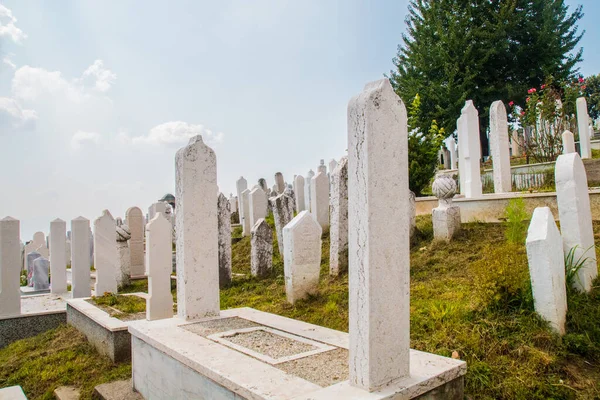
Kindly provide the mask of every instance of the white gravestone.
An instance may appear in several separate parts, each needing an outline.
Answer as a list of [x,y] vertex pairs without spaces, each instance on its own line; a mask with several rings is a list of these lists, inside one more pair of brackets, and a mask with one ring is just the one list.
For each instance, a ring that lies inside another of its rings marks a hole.
[[251,227],[250,224],[250,204],[249,206],[250,198],[250,190],[246,189],[241,193],[241,208],[242,214],[240,221],[242,225],[242,236],[249,236]]
[[567,154],[576,152],[574,137],[573,133],[567,130],[567,131],[563,132],[562,136],[563,148],[563,154]]
[[21,311],[20,286],[20,273],[21,269],[20,256],[20,225],[19,220],[10,217],[6,217],[0,220],[0,316],[5,317],[19,315]]
[[116,231],[117,259],[118,260],[116,274],[117,285],[118,289],[130,284],[131,272],[131,252],[128,243],[131,238],[131,233],[129,225],[117,222]]
[[298,300],[306,298],[310,294],[315,294],[318,288],[321,258],[321,238],[322,230],[320,226],[316,221],[306,210],[299,214],[288,224],[283,228],[284,254],[284,272],[287,301],[293,304]]
[[250,191],[249,196],[249,203],[250,227],[253,227],[259,219],[267,217],[267,210],[268,210],[266,193],[259,187],[255,187]]
[[219,252],[218,256],[219,260],[219,287],[222,288],[230,284],[232,279],[232,264],[231,211],[229,202],[223,193],[219,193],[218,198],[218,248]]
[[128,243],[129,244],[130,260],[130,274],[132,277],[143,276],[145,272],[144,243],[144,217],[140,207],[131,207],[126,212],[127,225],[128,225],[131,236]]
[[493,169],[494,189],[495,193],[504,193],[512,191],[510,155],[508,128],[508,123],[506,109],[502,101],[494,101],[490,108],[490,132],[489,136],[490,148],[493,164]]
[[219,297],[218,236],[217,205],[216,199],[218,192],[217,183],[216,156],[213,150],[204,144],[200,135],[190,138],[190,143],[176,153],[176,197],[178,201],[176,217],[177,223],[177,284],[178,316],[186,320],[219,315],[220,308]]
[[312,179],[315,175],[314,170],[313,172],[311,168],[305,178],[305,204],[306,210],[311,211],[311,181]]
[[171,279],[170,277],[172,269],[171,264],[172,252],[171,223],[164,216],[159,213],[146,225],[146,239],[148,258],[148,296],[146,302],[146,319],[151,321],[173,317],[173,298],[171,292]]
[[238,214],[240,225],[241,223],[243,227],[243,222],[244,210],[242,192],[248,188],[247,184],[247,180],[241,176],[236,182],[236,187],[238,203]]
[[579,97],[576,101],[577,120],[579,137],[580,149],[582,159],[588,159],[592,157],[591,152],[591,138],[589,135],[589,118],[586,99],[583,97]]
[[330,173],[331,183],[330,212],[330,275],[336,276],[342,271],[346,271],[348,264],[348,159],[344,156],[336,166]]
[[[25,245],[24,250],[24,256],[32,252],[38,252],[42,257],[49,258],[49,252],[46,243],[46,238],[43,232],[36,232],[33,236],[33,240],[29,243]],[[23,269],[27,269],[27,264],[23,264]],[[25,258],[23,262],[26,262]]]
[[511,144],[512,156],[515,157],[519,157],[520,155],[520,146],[518,132],[517,130],[513,130],[511,136]]
[[42,256],[41,255],[41,254],[36,251],[34,251],[27,254],[26,257],[27,273],[27,277],[28,287],[33,287],[33,264],[34,260]]
[[282,194],[270,200],[272,207],[278,243],[279,254],[283,256],[284,252],[283,229],[294,217],[294,212],[291,199],[285,194]]
[[561,335],[565,335],[565,327],[567,307],[567,301],[565,275],[565,266],[562,245],[562,239],[549,207],[538,207],[534,211],[528,231],[526,242],[528,260],[535,310],[543,318],[548,321],[554,330]]
[[324,159],[321,159],[319,165],[317,169],[317,174],[321,172],[324,172],[322,173],[327,174],[327,166],[325,164]]
[[331,159],[328,164],[329,172],[329,174],[333,173],[334,169],[336,168],[338,163],[335,159]]
[[479,120],[478,112],[471,100],[468,100],[462,110],[458,125],[459,165],[461,180],[461,192],[468,198],[482,197],[482,185],[480,173],[480,160],[481,156]]
[[149,219],[152,219],[156,214],[157,213],[161,213],[166,216],[166,212],[168,203],[164,202],[157,202],[152,204],[149,208],[148,213]]
[[450,169],[454,170],[458,168],[457,164],[457,159],[456,142],[453,136],[450,136],[450,137],[446,139],[446,144],[450,154]]
[[71,221],[71,256],[72,286],[72,298],[83,298],[91,296],[90,277],[90,224],[88,219],[80,216]]
[[273,247],[273,233],[271,228],[265,219],[259,219],[253,227],[251,233],[251,272],[252,276],[263,277],[268,275],[272,269]]
[[574,261],[585,260],[583,267],[578,271],[575,279],[574,286],[577,290],[588,292],[592,287],[592,282],[597,275],[596,254],[586,171],[580,156],[576,153],[562,154],[557,159],[555,167],[555,175],[558,209],[565,256],[574,248]]
[[452,199],[456,191],[456,183],[452,177],[444,175],[439,175],[434,181],[432,187],[432,192],[439,200],[439,205],[432,210],[432,219],[433,223],[434,239],[446,240],[447,241],[451,240],[456,233],[461,230],[461,224],[460,207],[452,204]]
[[49,260],[43,257],[39,257],[33,261],[33,278],[32,278],[34,290],[39,291],[44,290],[48,290],[50,286],[49,281],[49,270],[50,266],[49,264]]
[[274,177],[275,179],[275,183],[274,190],[276,190],[277,194],[281,194],[283,193],[285,189],[285,185],[284,178],[281,172],[277,172]]
[[305,202],[305,180],[303,176],[297,175],[294,179],[294,184],[295,188],[294,188],[296,204],[296,210],[298,213],[306,209]]
[[118,261],[116,238],[116,223],[109,210],[104,210],[101,216],[94,221],[94,265],[96,272],[95,292],[96,296],[101,296],[105,293],[117,293],[118,287],[117,276],[120,272]]
[[230,194],[229,203],[230,201],[230,208],[232,213],[238,212],[238,204],[237,197]]
[[321,171],[311,179],[311,212],[313,216],[323,229],[329,228],[329,180],[326,174]]
[[409,375],[410,313],[409,282],[410,261],[409,236],[408,137],[406,108],[391,86],[387,78],[367,84],[359,95],[350,100],[348,107],[349,247],[349,377],[351,385],[369,391],[374,391]]
[[67,259],[65,251],[67,246],[66,241],[66,222],[60,219],[56,219],[50,222],[50,260],[51,292],[56,294],[67,292],[67,280],[66,273]]

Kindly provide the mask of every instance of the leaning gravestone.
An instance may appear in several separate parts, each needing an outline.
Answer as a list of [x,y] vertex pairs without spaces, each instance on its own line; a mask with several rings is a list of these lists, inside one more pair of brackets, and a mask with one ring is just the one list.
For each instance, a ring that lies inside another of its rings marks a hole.
[[565,327],[567,307],[567,301],[565,275],[565,266],[562,245],[562,239],[549,207],[538,207],[534,211],[528,231],[526,242],[528,260],[535,310],[541,317],[550,322],[552,328],[561,335],[565,335]]
[[272,269],[273,247],[273,233],[271,228],[265,219],[259,219],[252,229],[251,234],[251,272],[252,276],[263,277],[269,274]]
[[33,283],[33,287],[35,291],[48,290],[49,288],[49,269],[50,267],[48,259],[43,257],[39,257],[33,261],[33,275],[32,279]]
[[283,228],[284,254],[284,271],[286,292],[287,300],[292,304],[301,299],[305,298],[310,294],[315,294],[318,288],[320,270],[321,254],[321,238],[322,230],[320,226],[317,222],[306,210],[299,214],[288,224]]
[[452,204],[452,199],[456,192],[456,183],[452,177],[445,175],[439,175],[432,184],[432,192],[439,200],[438,206],[432,210],[432,219],[433,223],[434,239],[446,240],[447,241],[451,240],[454,236],[461,228],[461,224],[460,207]]
[[342,157],[340,163],[336,165],[334,169],[330,171],[331,188],[330,207],[330,275],[336,276],[342,271],[346,271],[348,264],[348,162],[347,157]]
[[270,199],[272,207],[278,242],[278,247],[279,253],[283,256],[284,252],[283,229],[293,218],[294,212],[292,205],[292,200],[285,193]]
[[230,203],[222,192],[218,194],[218,233],[219,265],[219,286],[222,288],[230,284],[232,279],[232,253],[231,230],[231,216]]
[[591,290],[593,281],[597,277],[596,253],[587,178],[585,168],[579,154],[575,153],[559,155],[555,165],[555,177],[558,209],[563,241],[564,252],[567,256],[572,250],[575,261],[583,260],[583,267],[578,270],[573,284],[576,289],[587,292]]
[[20,257],[20,225],[19,221],[11,217],[6,217],[0,220],[0,317],[19,315],[21,312],[20,283],[20,272],[21,268]]
[[146,231],[146,236],[148,264],[148,296],[146,300],[146,319],[151,321],[173,317],[173,298],[171,292],[171,256],[172,242],[171,235],[172,225],[164,216],[159,213],[148,223]]
[[96,296],[101,296],[105,293],[117,293],[118,288],[117,280],[117,276],[119,269],[115,230],[116,232],[116,222],[108,210],[104,210],[101,216],[94,221],[94,264],[96,271],[96,277],[95,290]]

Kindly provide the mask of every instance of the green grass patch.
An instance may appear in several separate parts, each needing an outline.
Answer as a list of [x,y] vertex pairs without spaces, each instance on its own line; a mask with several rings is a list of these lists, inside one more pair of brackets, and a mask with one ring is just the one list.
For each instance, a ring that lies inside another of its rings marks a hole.
[[[95,296],[91,298],[90,302],[103,307],[111,309],[115,309],[126,314],[133,314],[147,311],[146,310],[146,299],[133,295],[123,295],[108,293],[106,293],[102,296]],[[112,313],[110,313],[113,317]]]
[[91,399],[93,390],[96,385],[117,380],[127,379],[131,377],[131,366],[130,362],[114,364],[108,357],[102,356],[87,342],[84,335],[72,327],[64,325],[31,338],[15,342],[0,351],[0,387],[21,385],[29,400],[41,399],[46,400],[54,399],[53,392],[57,387],[67,385],[79,387],[81,391],[81,399]]

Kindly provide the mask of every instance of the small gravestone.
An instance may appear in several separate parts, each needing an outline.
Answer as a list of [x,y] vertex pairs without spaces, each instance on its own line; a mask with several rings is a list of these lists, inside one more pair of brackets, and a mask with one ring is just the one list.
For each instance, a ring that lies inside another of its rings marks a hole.
[[446,240],[447,241],[451,240],[461,227],[460,207],[452,204],[452,199],[456,192],[456,183],[452,177],[445,175],[439,175],[435,180],[432,186],[432,193],[438,198],[439,202],[438,206],[432,210],[432,219],[433,223],[434,239]]
[[[247,180],[241,176],[236,182],[236,186],[238,205],[238,210],[239,222],[244,228],[243,222],[244,212],[243,197],[242,195],[243,191],[247,189]],[[246,236],[246,234],[243,235]]]
[[329,180],[325,172],[320,171],[311,179],[311,212],[313,216],[323,229],[329,228]]
[[146,302],[146,320],[155,320],[169,318],[173,317],[173,298],[171,292],[171,250],[172,246],[171,235],[172,224],[162,214],[158,214],[147,224],[146,231],[146,240],[148,263],[148,296]]
[[342,271],[346,271],[348,264],[348,162],[347,157],[342,157],[341,161],[330,172],[331,187],[330,208],[330,275],[336,276]]
[[128,242],[130,255],[130,276],[141,276],[145,274],[144,255],[144,217],[142,211],[139,207],[130,207],[126,212],[126,216],[127,224],[131,233],[131,237]]
[[20,273],[21,269],[20,254],[20,225],[19,221],[11,217],[6,217],[0,220],[0,316],[12,316],[21,314],[20,283]]
[[231,214],[229,202],[223,193],[219,193],[218,200],[218,237],[219,259],[219,286],[222,288],[230,284],[232,279],[232,254],[231,231]]
[[285,189],[285,184],[283,176],[281,172],[277,172],[274,177],[275,178],[275,182],[274,189],[277,193],[278,194],[283,194],[283,193]]
[[96,270],[96,275],[95,290],[96,296],[101,296],[105,293],[117,293],[118,288],[117,277],[120,269],[119,266],[115,233],[116,229],[116,221],[108,210],[104,210],[101,216],[94,221],[94,266]]
[[567,154],[576,152],[574,137],[573,133],[567,130],[567,131],[563,132],[562,136],[563,148],[563,154]]
[[493,164],[494,193],[503,193],[512,191],[511,173],[509,144],[508,127],[508,123],[506,109],[502,101],[494,101],[490,108],[490,132],[489,136],[490,148]]
[[49,260],[43,257],[39,257],[33,261],[33,278],[32,276],[33,287],[35,291],[48,290],[49,288],[49,270],[50,266],[49,264]]
[[311,168],[305,178],[305,204],[306,210],[311,211],[311,181],[312,179],[315,175],[314,170],[313,172]]
[[294,178],[295,190],[295,194],[296,210],[298,213],[306,209],[305,202],[305,180],[303,176],[298,175]]
[[271,198],[270,200],[272,207],[274,217],[274,221],[277,235],[278,243],[278,249],[280,254],[283,255],[284,248],[283,239],[283,228],[292,220],[294,213],[292,205],[292,201],[286,194],[282,194],[274,198]]
[[563,242],[563,249],[566,256],[572,251],[574,261],[582,260],[583,267],[578,270],[573,284],[576,289],[587,292],[591,290],[593,281],[597,277],[596,253],[586,170],[578,153],[570,153],[558,156],[555,166],[555,177],[558,209]]
[[251,229],[259,219],[266,217],[268,209],[267,200],[267,196],[265,192],[259,187],[255,187],[250,191],[249,195],[249,224]]
[[299,214],[288,224],[283,228],[284,254],[284,272],[287,301],[293,304],[298,300],[306,298],[310,294],[315,294],[318,288],[321,258],[321,238],[322,230],[320,226],[317,222],[306,210]]
[[273,247],[273,233],[271,228],[265,219],[259,219],[252,229],[251,234],[251,272],[252,276],[263,277],[268,275],[272,269]]
[[52,280],[51,285],[51,292],[56,294],[67,292],[67,285],[66,268],[67,262],[66,249],[67,245],[66,240],[66,222],[60,219],[56,219],[50,222],[50,272]]
[[71,260],[72,282],[72,298],[83,298],[91,296],[90,279],[90,224],[88,219],[80,216],[71,221]]
[[549,207],[538,207],[534,211],[528,231],[526,242],[528,260],[535,310],[543,318],[548,321],[553,329],[561,335],[565,335],[565,327],[567,307],[567,301],[565,275],[565,266],[562,245],[562,239]]
[[117,287],[122,288],[130,283],[131,271],[131,256],[130,252],[131,250],[128,244],[132,236],[129,226],[121,222],[120,224],[116,226],[116,238],[118,266],[116,271]]
[[27,254],[26,258],[27,266],[27,277],[28,287],[33,287],[33,282],[34,260],[42,256],[41,255],[40,253],[34,251]]

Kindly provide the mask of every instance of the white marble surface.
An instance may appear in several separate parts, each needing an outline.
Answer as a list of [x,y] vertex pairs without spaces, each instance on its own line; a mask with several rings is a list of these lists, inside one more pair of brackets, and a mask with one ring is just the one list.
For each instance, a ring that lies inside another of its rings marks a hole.
[[563,154],[567,154],[576,152],[574,137],[573,133],[567,130],[567,131],[563,132],[562,136],[563,148]]
[[67,291],[66,267],[67,263],[67,258],[64,250],[66,247],[66,222],[58,218],[50,222],[50,261],[51,289],[52,293],[63,293]]
[[0,220],[0,317],[17,315],[22,312],[20,299],[21,295],[19,287],[20,287],[20,224],[19,220],[10,217],[6,217]]
[[577,123],[578,127],[579,138],[581,157],[583,159],[588,159],[592,157],[591,150],[591,139],[589,135],[589,116],[588,112],[587,103],[585,97],[581,97],[576,100]]
[[89,220],[83,217],[79,217],[71,220],[71,252],[72,256],[71,267],[72,293],[73,298],[91,297],[90,278],[90,227]]
[[479,114],[472,101],[468,99],[461,111],[461,116],[457,122],[458,129],[459,165],[458,164],[461,194],[468,198],[476,198],[482,196],[482,186],[480,174],[480,169],[481,147],[480,143]]
[[335,166],[333,170],[330,170],[330,184],[331,188],[330,205],[329,209],[330,213],[330,275],[337,276],[344,265],[347,269],[348,261],[348,177],[348,160],[345,155]]
[[172,225],[161,213],[157,213],[153,219],[147,224],[146,231],[146,240],[148,257],[148,294],[146,302],[146,319],[151,320],[170,318],[173,316],[173,298],[171,292],[171,284],[170,277],[172,270]]
[[97,275],[94,289],[98,296],[106,293],[116,293],[118,288],[118,283],[117,276],[120,275],[119,259],[117,251],[116,238],[116,225],[115,220],[108,210],[104,210],[101,216],[94,221],[94,233],[93,237],[94,243],[94,266]]
[[145,275],[144,254],[144,217],[140,207],[130,207],[126,212],[127,225],[129,226],[131,237],[128,242],[130,253],[130,276],[136,276]]
[[301,175],[297,175],[294,179],[294,192],[296,203],[296,212],[300,212],[306,210],[305,199],[305,178]]
[[502,193],[512,191],[512,187],[510,161],[510,154],[508,130],[508,124],[506,108],[502,101],[494,101],[490,108],[490,126],[489,141],[490,151],[493,163],[493,171],[494,189],[495,193]]
[[320,225],[323,230],[329,227],[329,180],[327,174],[321,171],[310,180],[311,190],[311,204],[310,209],[313,216]]

